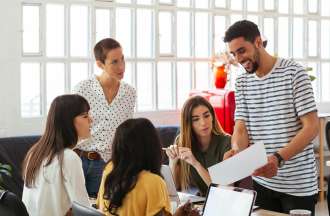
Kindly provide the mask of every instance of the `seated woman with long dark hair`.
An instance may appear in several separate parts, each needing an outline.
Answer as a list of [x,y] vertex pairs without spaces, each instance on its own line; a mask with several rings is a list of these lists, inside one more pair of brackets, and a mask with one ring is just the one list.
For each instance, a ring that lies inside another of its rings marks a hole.
[[[165,183],[160,174],[162,157],[161,146],[158,134],[154,126],[149,120],[142,118],[130,119],[124,122],[117,128],[112,146],[112,158],[105,168],[100,187],[96,204],[101,211],[107,215],[144,215],[148,216],[159,215],[170,215],[171,210],[170,205],[170,200]],[[183,212],[182,208],[177,212]]]
[[217,120],[212,106],[206,99],[200,96],[195,96],[188,99],[184,104],[181,110],[180,134],[176,138],[175,143],[165,150],[170,160],[170,165],[174,174],[175,182],[178,190],[188,190],[189,188],[196,187],[199,191],[199,195],[205,196],[207,192],[208,186],[211,182],[210,176],[207,170],[207,168],[217,163],[222,161],[232,155],[231,146],[231,137],[227,134],[226,134]]
[[90,205],[86,188],[81,159],[72,149],[76,146],[78,140],[85,139],[90,137],[90,129],[91,119],[88,113],[90,108],[88,103],[82,96],[76,95],[63,95],[55,98],[51,104],[47,118],[46,127],[45,131],[38,142],[34,144],[27,154],[24,162],[23,169],[24,188],[22,199],[30,215],[35,216],[56,216],[69,214],[72,202],[75,201],[83,205]]

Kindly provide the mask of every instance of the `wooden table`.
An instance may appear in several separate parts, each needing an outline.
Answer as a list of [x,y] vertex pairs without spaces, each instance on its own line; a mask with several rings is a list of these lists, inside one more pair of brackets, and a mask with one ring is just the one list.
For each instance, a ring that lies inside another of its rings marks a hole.
[[324,201],[324,156],[325,130],[325,123],[327,119],[327,117],[330,117],[330,113],[320,113],[318,114],[319,120],[319,162],[320,166],[319,175],[319,184],[320,192],[319,197],[321,202]]
[[265,210],[261,209],[255,211],[250,215],[253,216],[288,216],[288,214],[280,213],[272,211]]

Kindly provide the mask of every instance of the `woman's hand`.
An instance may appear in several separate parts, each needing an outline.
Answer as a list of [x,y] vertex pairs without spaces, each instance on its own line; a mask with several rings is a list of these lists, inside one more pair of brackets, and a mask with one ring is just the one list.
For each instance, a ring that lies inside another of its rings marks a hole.
[[178,208],[175,212],[173,216],[200,216],[198,209],[194,208],[193,209],[192,202],[191,204],[189,200],[188,202],[187,202],[183,205]]
[[175,145],[172,145],[167,148],[163,148],[164,151],[165,149],[166,154],[169,158],[171,160],[175,160],[179,159],[179,150],[178,146],[174,144]]
[[196,159],[192,153],[191,149],[186,147],[179,147],[179,157],[182,161],[183,160],[189,164],[195,167],[199,162]]

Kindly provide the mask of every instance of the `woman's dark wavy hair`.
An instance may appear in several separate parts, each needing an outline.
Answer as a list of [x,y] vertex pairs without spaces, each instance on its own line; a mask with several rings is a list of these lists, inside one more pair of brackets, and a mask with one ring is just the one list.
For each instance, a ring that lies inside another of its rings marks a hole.
[[117,210],[122,204],[125,197],[135,186],[137,182],[139,173],[143,170],[146,170],[158,175],[161,176],[160,172],[162,159],[162,153],[159,135],[152,123],[148,119],[142,118],[138,118],[136,119],[130,119],[125,121],[117,128],[112,145],[112,157],[111,161],[113,164],[113,169],[110,174],[106,177],[104,187],[104,196],[103,198],[110,201],[110,205],[108,206],[108,210],[112,215],[116,215]]
[[72,148],[77,144],[78,136],[73,122],[75,117],[85,112],[89,111],[90,107],[86,99],[79,95],[75,94],[68,94],[56,97],[51,104],[48,114],[45,131],[39,140],[31,148],[28,152],[23,163],[23,177],[26,187],[32,187],[35,185],[35,181],[43,161],[46,160],[45,166],[48,166],[52,161],[54,157],[58,156],[62,177],[63,177],[62,169],[63,159],[63,153],[65,148]]

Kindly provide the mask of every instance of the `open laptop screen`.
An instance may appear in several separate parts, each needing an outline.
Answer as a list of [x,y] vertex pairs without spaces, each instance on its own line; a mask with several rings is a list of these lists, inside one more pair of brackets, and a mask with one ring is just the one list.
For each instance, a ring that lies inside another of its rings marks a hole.
[[203,216],[216,216],[220,215],[241,216],[248,216],[251,214],[253,207],[256,195],[255,191],[239,188],[223,186],[219,186],[215,184],[211,184],[209,188],[205,205],[204,204]]

